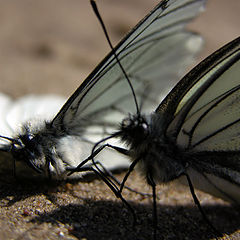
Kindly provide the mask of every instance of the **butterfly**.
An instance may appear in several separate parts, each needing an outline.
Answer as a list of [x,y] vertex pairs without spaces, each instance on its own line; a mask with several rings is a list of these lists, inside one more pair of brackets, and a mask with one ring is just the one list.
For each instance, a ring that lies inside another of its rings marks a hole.
[[114,137],[118,136],[129,148],[128,152],[133,160],[134,165],[137,165],[148,181],[167,183],[186,174],[188,174],[195,186],[198,188],[229,201],[240,204],[240,194],[238,190],[240,182],[239,154],[240,134],[240,122],[239,109],[240,99],[239,95],[240,91],[240,77],[239,73],[240,65],[240,37],[234,40],[215,52],[190,71],[171,91],[152,114],[133,114],[122,121],[120,131],[114,134]]
[[[138,111],[134,114],[130,113],[128,117],[122,120],[119,130],[95,144],[91,155],[86,161],[92,160],[97,170],[98,174],[117,196],[124,200],[121,194],[128,177],[135,168],[144,176],[148,184],[152,186],[153,194],[154,239],[156,239],[157,220],[156,203],[156,183],[165,184],[177,179],[189,186],[193,199],[207,222],[215,234],[221,234],[211,223],[205,214],[195,193],[194,187],[233,203],[240,204],[240,149],[240,114],[239,110],[240,102],[240,36],[215,52],[205,59],[181,79],[178,83],[162,101],[155,111],[149,114]],[[95,159],[106,147],[111,148],[128,156],[132,162],[119,188],[111,180],[95,163]],[[118,138],[125,148],[106,143],[106,141],[113,138]],[[80,170],[84,164],[80,164],[75,171]]]
[[[185,25],[190,21],[204,8],[205,0],[163,0],[135,27],[126,36],[103,60],[72,95],[53,119],[27,120],[27,124],[21,124],[20,128],[14,128],[14,132],[1,134],[0,151],[8,158],[12,158],[14,163],[14,170],[17,176],[22,175],[28,177],[35,175],[60,179],[65,178],[69,169],[73,169],[84,159],[91,154],[92,148],[96,142],[107,136],[118,127],[119,122],[135,109],[135,103],[128,83],[114,55],[116,53],[133,85],[137,100],[140,104],[141,111],[151,111],[156,107],[159,101],[172,87],[182,70],[186,68],[192,61],[195,54],[200,50],[202,43],[201,37],[184,29]],[[128,167],[130,162],[126,156],[117,156],[114,150],[109,149],[98,154],[98,158],[102,165],[109,169]],[[114,138],[111,143],[115,144]]]

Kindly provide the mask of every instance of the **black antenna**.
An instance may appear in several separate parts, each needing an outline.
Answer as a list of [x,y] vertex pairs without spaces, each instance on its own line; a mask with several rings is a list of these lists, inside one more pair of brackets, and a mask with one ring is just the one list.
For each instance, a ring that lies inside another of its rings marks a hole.
[[134,99],[135,104],[136,106],[137,114],[139,115],[140,113],[138,105],[136,96],[132,85],[130,80],[127,75],[127,74],[119,60],[115,50],[111,42],[105,26],[103,21],[98,10],[95,0],[90,0],[90,2],[95,13],[101,25],[108,42],[110,47],[111,47],[113,53],[122,71],[131,89]]

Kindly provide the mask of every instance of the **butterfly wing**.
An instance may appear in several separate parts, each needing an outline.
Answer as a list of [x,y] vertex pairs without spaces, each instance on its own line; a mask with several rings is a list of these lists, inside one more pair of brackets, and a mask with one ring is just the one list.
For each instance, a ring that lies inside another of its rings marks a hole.
[[220,196],[225,199],[240,203],[240,193],[239,189],[240,181],[240,113],[239,109],[240,99],[240,36],[207,58],[182,79],[158,108],[157,112],[164,114],[169,125],[166,132],[167,137],[183,150],[184,158],[189,159],[190,165],[190,171],[192,178],[196,180],[195,183],[200,188],[215,195]]
[[1,121],[0,128],[0,134],[4,136],[8,136],[13,134],[13,130],[8,122],[6,117],[10,107],[12,104],[12,100],[8,95],[1,93],[0,94],[0,123]]
[[[45,121],[50,120],[56,115],[58,109],[61,107],[65,100],[65,98],[60,96],[54,95],[27,95],[17,99],[16,100],[11,98],[6,94],[0,93],[0,136],[6,136],[12,138],[16,137],[16,135],[22,132],[22,128],[26,123],[30,123],[37,128],[41,127],[41,126]],[[13,162],[12,155],[10,151],[11,147],[8,140],[1,138],[0,141],[0,173],[1,179],[6,180],[6,175],[9,180],[13,174]],[[34,176],[38,177],[41,176],[30,168],[26,168],[26,165],[21,162],[23,161],[17,161],[15,164],[17,176],[27,177],[31,178]]]
[[[65,98],[61,96],[55,95],[27,95],[22,97],[15,100],[11,98],[6,94],[0,93],[0,123],[1,121],[0,128],[0,135],[5,136],[11,137],[15,137],[16,133],[21,132],[21,128],[24,124],[28,122],[34,124],[32,121],[38,121],[38,122],[50,120],[56,115],[58,109],[64,104]],[[0,143],[10,143],[3,139],[0,139]]]
[[[156,107],[159,101],[159,95],[164,95],[174,83],[178,77],[181,70],[189,64],[196,53],[200,49],[202,42],[200,37],[184,30],[184,26],[193,18],[194,18],[203,6],[205,2],[204,0],[177,0],[164,0],[147,16],[116,46],[115,51],[129,78],[132,84],[142,111],[146,110],[151,111]],[[136,113],[136,108],[130,88],[114,56],[112,51],[97,67],[81,85],[69,99],[55,118],[52,123],[55,128],[66,131],[70,134],[77,134],[82,140],[78,142],[93,144],[106,136],[117,130],[122,119],[129,113]],[[102,156],[98,155],[102,162],[109,160],[108,155]],[[129,163],[118,157],[119,162],[127,166]],[[86,153],[86,157],[90,155],[91,147]]]
[[[115,49],[116,53],[132,83],[137,94],[138,99],[141,103],[145,90],[149,90],[151,97],[155,100],[155,95],[159,96],[159,90],[171,87],[171,80],[176,81],[177,75],[181,69],[183,64],[187,63],[199,49],[201,45],[201,39],[194,34],[185,32],[183,28],[199,11],[206,1],[189,1],[163,1],[145,18],[120,42]],[[99,113],[98,117],[103,118],[109,111],[112,118],[113,112],[122,115],[122,112],[135,112],[136,110],[131,92],[127,82],[112,52],[98,65],[98,66],[89,76],[70,98],[54,120],[53,124],[67,127],[75,122],[87,120],[89,126],[89,121],[95,117]],[[171,68],[167,67],[173,62]],[[157,102],[153,104],[151,99],[151,106],[156,104]],[[145,98],[144,104],[148,104]],[[114,120],[119,122],[119,119]],[[178,56],[176,61],[176,55]]]

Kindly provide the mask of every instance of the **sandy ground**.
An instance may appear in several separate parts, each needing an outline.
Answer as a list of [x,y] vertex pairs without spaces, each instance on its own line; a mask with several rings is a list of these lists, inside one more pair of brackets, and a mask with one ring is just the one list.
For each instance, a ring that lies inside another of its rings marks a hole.
[[[33,1],[27,0],[0,0],[0,76],[1,82],[0,91],[15,97],[30,93],[55,93],[69,96],[80,83],[109,50],[108,46],[97,21],[91,9],[88,1],[70,0]],[[125,190],[124,195],[136,211],[139,223],[132,229],[132,216],[121,203],[100,180],[87,178],[80,182],[45,183],[25,182],[17,181],[13,183],[0,182],[0,239],[92,239],[151,239],[152,235],[151,210],[151,200]],[[204,221],[192,201],[188,188],[177,184],[171,184],[167,186],[158,186],[158,206],[159,228],[158,233],[159,239],[212,239],[213,235]],[[239,35],[240,11],[240,1],[234,0],[209,0],[206,12],[191,24],[191,28],[205,36],[206,44],[201,58],[208,54]],[[135,0],[127,1],[105,0],[98,3],[112,38],[115,43],[159,1],[153,0]],[[213,224],[221,231],[228,234],[223,239],[240,239],[240,230],[239,209],[201,192],[197,192],[203,207]],[[142,192],[150,191],[144,180],[135,173],[130,177],[128,185]],[[123,177],[123,173],[115,175],[119,178]]]

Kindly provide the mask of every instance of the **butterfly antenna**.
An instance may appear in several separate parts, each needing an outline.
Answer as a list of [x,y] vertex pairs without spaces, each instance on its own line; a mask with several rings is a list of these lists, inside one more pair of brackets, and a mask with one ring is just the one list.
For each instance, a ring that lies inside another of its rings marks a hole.
[[120,67],[130,87],[131,91],[133,95],[134,101],[136,106],[137,114],[139,115],[140,113],[135,92],[130,80],[120,61],[112,44],[104,23],[99,12],[95,1],[94,0],[90,0],[90,2],[95,13],[101,25],[108,42],[108,43],[110,47],[111,48],[116,60]]

